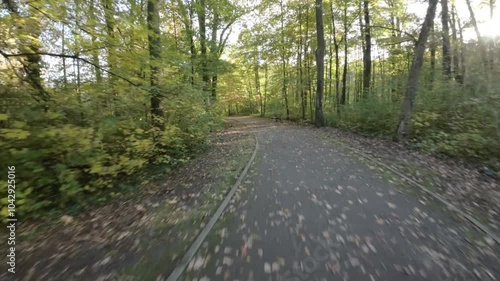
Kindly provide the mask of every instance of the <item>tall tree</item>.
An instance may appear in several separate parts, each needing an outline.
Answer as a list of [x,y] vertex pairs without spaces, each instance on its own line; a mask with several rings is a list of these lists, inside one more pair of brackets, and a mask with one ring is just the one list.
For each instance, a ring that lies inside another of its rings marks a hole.
[[[92,51],[92,61],[94,65],[95,63],[94,70],[97,84],[101,84],[102,82],[102,72],[100,67],[99,54],[99,49],[95,47]],[[97,17],[96,13],[97,13],[95,6],[95,0],[91,0],[89,8],[90,8],[89,15],[89,26],[91,30],[95,30],[96,29],[97,21]],[[92,45],[95,46],[97,42],[97,37],[93,32],[91,35]]]
[[466,0],[466,2],[469,12],[471,19],[471,23],[474,28],[474,30],[476,34],[480,52],[481,57],[485,66],[489,63],[488,62],[485,43],[480,31],[478,24],[476,20],[475,14],[471,5],[470,0]]
[[[304,82],[307,90],[303,90],[305,91],[303,96],[302,97],[302,104],[304,104],[304,118],[302,119],[305,119],[305,113],[307,106],[307,94],[311,95],[311,78],[310,63],[309,56],[310,56],[308,51],[310,42],[309,37],[309,5],[306,6],[305,17],[306,19],[305,28],[304,49],[303,54],[304,52],[304,57],[306,72],[306,81]],[[311,118],[312,120],[312,110],[310,110]],[[311,109],[311,104],[310,107]]]
[[298,55],[298,90],[300,93],[301,115],[303,120],[307,119],[306,118],[306,93],[304,87],[303,69],[302,60],[302,52],[303,48],[306,44],[303,41],[302,30],[302,7],[299,3],[298,22],[299,20],[299,30]]
[[[108,69],[112,72],[116,72],[117,64],[117,45],[115,41],[115,21],[114,0],[101,0],[104,11],[104,16],[106,27],[107,37],[106,35],[107,59],[107,65]],[[109,88],[113,96],[117,94],[116,83],[116,77],[110,74],[109,79],[110,88]]]
[[211,83],[211,96],[214,101],[216,98],[216,92],[218,76],[217,71],[218,73],[218,61],[219,57],[218,52],[217,32],[219,27],[220,16],[216,8],[213,12],[213,16],[211,29],[212,33],[210,43],[210,62],[212,66],[211,69],[210,81]]
[[[460,46],[460,72],[459,74],[460,76],[459,80],[463,85],[465,77],[466,73],[465,58],[465,52],[463,30],[463,26],[461,22],[460,18],[457,17],[457,24],[459,36]],[[454,12],[454,14],[457,14],[456,9],[455,7]]]
[[260,113],[261,116],[264,116],[264,103],[261,90],[260,87],[260,77],[259,72],[260,68],[259,61],[259,54],[258,47],[256,44],[255,48],[256,48],[254,57],[255,62],[254,63],[254,73],[255,85],[256,91],[259,97]]
[[430,74],[429,89],[432,89],[433,87],[435,76],[436,53],[436,39],[434,23],[431,28],[430,35],[430,42],[429,46],[430,50]]
[[190,71],[191,69],[190,77],[191,85],[195,85],[195,73],[196,57],[197,53],[194,38],[195,33],[194,30],[193,18],[194,16],[194,9],[193,4],[191,0],[185,5],[182,0],[177,0],[177,4],[179,8],[180,13],[185,29],[185,35],[189,45],[190,59]]
[[452,72],[456,81],[462,85],[463,81],[461,74],[459,55],[459,44],[460,46],[464,43],[458,41],[457,32],[455,10],[454,5],[452,5],[451,19],[450,24],[452,32],[452,51],[451,49],[452,57],[452,65],[453,67]]
[[347,82],[348,60],[348,28],[347,7],[347,3],[344,3],[343,11],[344,37],[343,35],[344,47],[344,62],[343,66],[342,83],[342,92],[340,97],[339,102],[340,105],[344,105],[346,103],[347,89]]
[[26,76],[26,80],[36,91],[36,95],[32,97],[39,102],[46,102],[50,100],[50,95],[45,88],[43,84],[43,80],[41,76],[42,72],[42,57],[39,53],[41,48],[40,36],[42,31],[42,26],[39,17],[35,15],[36,11],[32,5],[28,6],[28,15],[24,17],[21,13],[19,4],[14,0],[4,0],[2,1],[10,13],[14,23],[18,24],[23,21],[24,25],[25,26],[18,28],[23,31],[20,37],[21,45],[21,52],[27,54],[21,61]]
[[410,132],[411,118],[419,80],[420,72],[423,62],[423,58],[425,51],[425,47],[434,19],[438,0],[429,0],[429,3],[425,18],[415,47],[415,53],[409,73],[407,86],[404,100],[402,102],[400,115],[394,139],[397,141],[407,140]]
[[265,62],[264,67],[264,99],[263,103],[262,116],[265,116],[266,112],[267,101],[268,83],[268,66],[267,62]]
[[363,63],[364,67],[363,68],[363,94],[365,98],[366,98],[370,90],[371,72],[372,65],[371,52],[371,36],[370,17],[369,4],[369,0],[363,0],[364,24],[364,28],[363,26],[364,34],[364,38],[365,44],[364,42]]
[[317,42],[318,42],[316,54],[317,74],[316,101],[315,104],[315,124],[318,128],[324,126],[323,109],[324,73],[324,64],[325,42],[324,36],[323,15],[323,4],[322,0],[316,0],[316,20]]
[[337,31],[335,21],[335,17],[333,9],[333,1],[331,1],[330,4],[330,9],[332,17],[332,32],[334,48],[335,56],[335,84],[336,106],[339,110],[340,96],[339,88],[340,84],[340,68],[339,51],[341,42],[337,39]]
[[450,51],[451,47],[450,47],[449,24],[448,0],[441,0],[441,6],[442,10],[441,13],[442,35],[442,58],[443,72],[445,79],[449,80],[451,77],[451,55]]
[[161,103],[160,76],[161,50],[162,50],[160,34],[160,22],[158,0],[148,0],[147,5],[147,16],[148,36],[149,54],[150,76],[150,96],[152,120],[154,127],[163,130],[164,128],[163,111],[161,107]]
[[280,11],[281,33],[281,49],[282,71],[282,94],[284,99],[286,114],[286,119],[290,119],[290,112],[288,100],[287,87],[287,80],[286,57],[285,34],[285,27],[284,29],[285,19],[284,17],[285,13],[284,4],[283,0],[280,0]]
[[197,8],[199,28],[200,43],[201,61],[201,68],[203,88],[203,92],[208,95],[210,91],[211,82],[210,79],[208,67],[207,43],[206,26],[206,4],[205,0],[198,0],[197,4]]

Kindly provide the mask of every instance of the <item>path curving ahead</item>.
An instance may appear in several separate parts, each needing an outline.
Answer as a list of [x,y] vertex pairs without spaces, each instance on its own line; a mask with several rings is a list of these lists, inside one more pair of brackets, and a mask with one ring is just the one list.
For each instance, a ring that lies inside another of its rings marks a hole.
[[188,267],[181,280],[213,281],[224,280],[254,281],[351,280],[357,281],[370,280],[500,280],[499,246],[481,241],[481,236],[471,225],[453,219],[451,214],[438,208],[439,204],[420,200],[418,195],[408,193],[373,171],[365,164],[349,156],[331,142],[321,130],[279,123],[257,118],[241,117],[233,119],[247,124],[247,130],[253,130],[257,135],[260,145],[257,157],[238,194]]

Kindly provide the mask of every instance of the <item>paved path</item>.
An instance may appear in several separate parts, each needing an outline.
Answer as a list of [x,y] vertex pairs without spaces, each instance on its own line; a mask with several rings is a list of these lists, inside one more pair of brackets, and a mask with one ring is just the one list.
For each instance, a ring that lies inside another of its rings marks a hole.
[[481,247],[470,241],[472,236],[479,236],[467,223],[454,221],[449,215],[412,195],[401,192],[393,185],[359,161],[342,153],[316,129],[274,123],[254,118],[239,118],[239,122],[244,122],[258,135],[260,146],[256,162],[247,176],[242,190],[214,231],[215,238],[208,239],[188,269],[182,280],[296,281],[309,280],[387,280],[391,281],[410,280],[500,280],[500,264],[495,256],[499,253],[497,245],[489,245],[485,242],[478,242]]

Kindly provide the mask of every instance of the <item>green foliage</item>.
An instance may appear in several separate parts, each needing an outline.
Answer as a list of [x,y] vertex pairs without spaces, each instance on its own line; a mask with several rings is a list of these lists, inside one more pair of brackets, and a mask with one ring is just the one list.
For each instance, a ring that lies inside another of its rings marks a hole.
[[376,136],[390,136],[394,131],[394,126],[399,108],[395,104],[389,105],[384,101],[376,97],[369,97],[371,98],[359,102],[346,105],[340,108],[340,110],[338,114],[332,110],[325,111],[325,119],[327,124],[340,127],[345,129],[364,134]]
[[[70,120],[72,108],[63,105],[53,106],[51,110],[44,111],[33,107],[0,114],[0,157],[5,163],[16,166],[16,211],[19,215],[33,217],[45,210],[82,204],[90,195],[98,200],[115,188],[117,183],[151,165],[173,166],[188,159],[196,147],[203,145],[209,133],[221,124],[220,112],[215,108],[209,109],[193,100],[173,99],[169,102],[173,109],[163,131],[159,132],[138,116],[129,115],[120,117],[108,116],[99,121],[90,116],[82,118],[89,120]],[[0,184],[0,196],[6,200],[7,186],[5,181]],[[1,214],[4,219],[7,210],[3,209]]]
[[[198,3],[149,1],[152,11],[145,11],[146,2],[122,1],[55,1],[16,6],[20,10],[3,8],[0,18],[0,34],[7,39],[0,42],[0,127],[0,157],[3,163],[16,166],[16,212],[25,217],[43,215],[48,210],[61,210],[69,206],[82,206],[85,202],[98,201],[117,193],[125,180],[154,166],[169,169],[189,159],[205,145],[208,135],[222,124],[222,110],[215,97],[218,90],[217,77],[229,72],[232,65],[222,60],[221,56],[226,44],[228,29],[244,11],[238,4],[230,1],[206,2],[202,10]],[[190,17],[198,18],[203,10],[206,20],[187,27]],[[152,14],[170,15],[154,23],[158,30],[152,30]],[[6,198],[7,189],[6,182],[0,182],[0,197]],[[204,39],[195,33],[203,26],[210,31]],[[6,209],[2,209],[1,219],[6,215]],[[204,45],[206,50],[201,50],[200,45]]]
[[500,145],[497,139],[500,137],[498,111],[500,104],[497,93],[493,91],[491,95],[482,93],[477,96],[471,88],[445,83],[438,84],[435,91],[421,91],[417,111],[413,117],[413,139],[419,146],[432,151],[458,157],[474,158],[478,160],[493,161],[500,158]]
[[[410,27],[412,22],[419,21],[418,16],[406,11],[407,4],[402,2],[394,3],[392,7],[382,9],[374,3],[370,12],[372,21],[371,36],[378,43],[371,49],[371,83],[368,95],[362,95],[364,65],[362,54],[364,44],[362,31],[352,24],[360,20],[357,5],[350,5],[344,10],[345,1],[339,1],[325,11],[327,50],[325,58],[325,87],[323,101],[323,111],[327,124],[365,135],[387,138],[393,138],[401,111],[401,104],[407,90],[407,82],[414,54],[414,45],[420,28]],[[451,35],[452,71],[450,78],[443,73],[441,31],[437,25],[429,41],[429,48],[425,56],[411,118],[410,140],[413,146],[437,153],[476,161],[495,166],[499,165],[500,153],[500,92],[498,59],[500,51],[498,38],[484,38],[488,51],[483,56],[479,42],[475,40],[463,41],[460,34]],[[284,3],[285,9],[281,9],[280,2],[265,2],[269,15],[257,24],[247,28],[242,32],[234,56],[241,74],[238,78],[241,86],[230,93],[241,98],[225,100],[229,108],[237,103],[240,112],[259,112],[266,116],[276,116],[293,120],[307,119],[313,121],[316,86],[315,50],[317,45],[314,24],[314,10],[295,0]],[[457,30],[471,28],[462,26],[463,21],[456,13],[453,27]],[[262,99],[258,93],[263,90],[263,85],[267,85],[266,98]],[[306,96],[306,108],[302,108],[302,95]],[[344,74],[344,57],[347,53],[347,68]],[[341,93],[345,91],[345,104],[341,104]],[[265,105],[262,109],[259,104],[262,100]],[[396,17],[399,26],[393,25]],[[403,32],[394,32],[395,27]],[[263,77],[264,66],[267,76]]]

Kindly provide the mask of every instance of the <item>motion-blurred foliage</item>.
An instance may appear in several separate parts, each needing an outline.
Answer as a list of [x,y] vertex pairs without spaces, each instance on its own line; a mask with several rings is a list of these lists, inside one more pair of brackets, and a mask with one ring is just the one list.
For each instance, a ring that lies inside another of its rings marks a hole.
[[[217,96],[217,82],[224,83],[217,76],[229,71],[231,65],[221,59],[230,27],[243,12],[239,4],[231,1],[207,1],[201,6],[197,3],[182,1],[127,1],[117,0],[95,1],[34,1],[8,0],[0,5],[0,37],[7,39],[0,41],[0,157],[2,164],[16,167],[16,213],[26,218],[45,215],[46,211],[63,210],[67,207],[91,206],[93,201],[101,201],[119,192],[140,173],[147,174],[151,165],[167,170],[187,160],[203,147],[209,134],[222,124],[222,112]],[[0,200],[6,204],[8,188],[7,181],[0,181]],[[205,18],[196,28],[190,24],[194,17]],[[211,31],[203,37],[198,36],[195,31],[203,28]],[[2,208],[0,218],[5,218],[8,208]]]
[[[221,119],[215,108],[208,110],[193,101],[171,100],[169,105],[174,107],[167,111],[169,116],[165,128],[158,137],[157,130],[151,126],[145,116],[128,115],[121,117],[108,116],[96,121],[89,109],[75,120],[71,120],[67,113],[72,110],[63,105],[51,106],[49,110],[38,109],[36,104],[24,105],[19,109],[0,114],[0,157],[3,163],[16,166],[16,211],[20,215],[32,216],[38,212],[52,208],[62,208],[76,204],[81,204],[89,195],[99,201],[101,194],[106,194],[116,183],[150,165],[157,164],[172,166],[188,159],[197,148],[204,143],[209,133],[221,124]],[[0,195],[5,207],[7,202],[7,181],[1,181],[0,186]],[[8,214],[6,206],[2,211],[2,218]],[[84,107],[92,108],[92,101]]]

